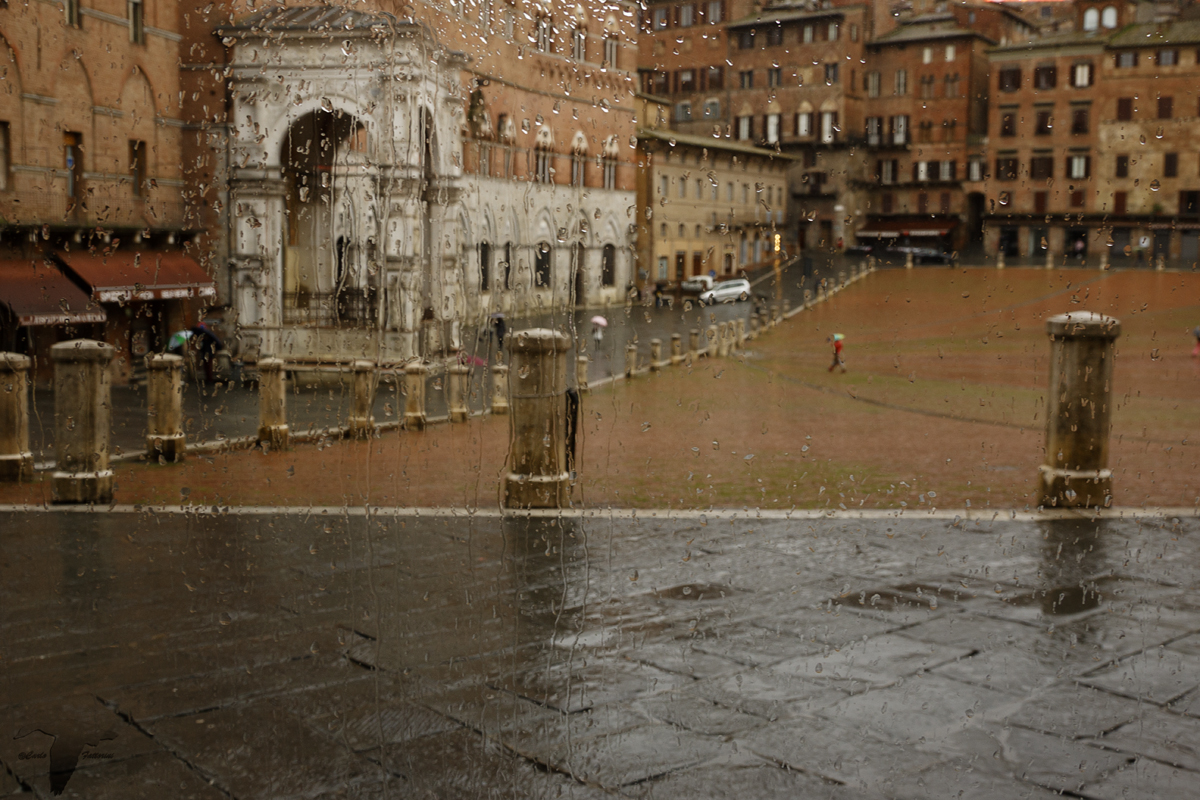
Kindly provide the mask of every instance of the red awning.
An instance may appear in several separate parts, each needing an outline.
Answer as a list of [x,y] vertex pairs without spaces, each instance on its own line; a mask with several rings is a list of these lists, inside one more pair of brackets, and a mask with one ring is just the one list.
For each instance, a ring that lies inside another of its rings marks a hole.
[[215,297],[215,284],[202,267],[191,257],[179,252],[119,251],[106,255],[87,252],[70,252],[55,254],[91,288],[93,298],[101,302],[143,301],[197,297]]
[[957,220],[884,220],[869,222],[861,229],[855,232],[855,236],[866,237],[889,238],[912,237],[935,237],[947,235],[957,224]]
[[21,260],[0,260],[0,302],[8,306],[17,318],[19,326],[42,326],[101,323],[106,321],[105,311],[93,303],[85,292],[79,288],[50,261],[39,258]]

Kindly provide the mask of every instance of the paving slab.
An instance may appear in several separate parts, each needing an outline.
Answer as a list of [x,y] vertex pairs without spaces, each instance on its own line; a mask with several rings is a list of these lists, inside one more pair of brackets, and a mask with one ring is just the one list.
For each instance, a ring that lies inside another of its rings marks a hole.
[[997,751],[1010,770],[1014,778],[1060,792],[1080,792],[1084,786],[1101,779],[1121,767],[1134,762],[1137,757],[1100,748],[1090,743],[1014,727],[997,731],[993,737],[998,744]]
[[1150,710],[1135,721],[1125,725],[1105,735],[1102,741],[1104,747],[1151,758],[1163,763],[1191,770],[1200,773],[1200,719],[1169,712]]
[[1200,773],[1182,769],[1149,759],[1139,758],[1131,763],[1123,764],[1096,780],[1087,783],[1079,790],[1082,795],[1099,800],[1125,800],[1129,798],[1154,798],[1158,800],[1189,800],[1197,795],[1197,787],[1200,783]]
[[771,721],[800,714],[835,703],[846,696],[846,692],[815,681],[775,672],[769,669],[749,669],[734,675],[720,677],[699,682],[684,689],[683,694],[696,696],[730,709]]
[[701,766],[694,769],[677,771],[661,778],[648,781],[643,785],[626,788],[625,794],[645,800],[677,800],[684,797],[693,800],[807,800],[865,800],[866,795],[839,785],[770,764],[756,764],[740,766]]
[[718,756],[723,746],[709,738],[682,731],[671,725],[649,723],[643,726],[562,746],[547,756],[546,764],[579,780],[606,788],[613,789],[665,775],[671,772],[708,761]]
[[672,693],[641,701],[638,705],[645,713],[656,719],[702,735],[721,736],[751,729],[765,724],[763,717],[742,713],[706,699],[682,693]]
[[1018,710],[1007,717],[1007,722],[1024,728],[1070,738],[1095,738],[1140,718],[1152,710],[1155,706],[1086,686],[1065,683],[1052,686],[1027,698]]
[[886,634],[861,641],[856,641],[838,649],[826,648],[825,652],[787,660],[773,666],[774,671],[826,683],[850,691],[862,691],[868,688],[890,685],[905,676],[924,670],[929,670],[964,657],[972,651],[968,648],[922,642],[900,635]]
[[1128,697],[1160,704],[1169,702],[1200,686],[1200,655],[1194,655],[1167,648],[1153,648],[1122,660],[1111,668],[1092,673],[1080,679],[1081,683]]
[[60,797],[75,800],[127,800],[131,798],[178,798],[182,800],[228,800],[229,795],[219,787],[210,783],[200,774],[186,763],[165,752],[159,752],[121,760],[101,761],[76,770],[72,773],[59,794],[53,791],[51,781],[54,776],[46,775],[36,777],[28,782],[40,800]]

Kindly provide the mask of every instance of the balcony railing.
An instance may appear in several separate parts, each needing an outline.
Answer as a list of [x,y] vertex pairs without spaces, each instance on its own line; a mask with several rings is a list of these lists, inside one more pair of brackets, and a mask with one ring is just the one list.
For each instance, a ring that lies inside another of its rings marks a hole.
[[378,291],[375,287],[363,288],[353,288],[331,293],[320,293],[301,290],[283,294],[283,324],[319,327],[373,327],[378,319]]

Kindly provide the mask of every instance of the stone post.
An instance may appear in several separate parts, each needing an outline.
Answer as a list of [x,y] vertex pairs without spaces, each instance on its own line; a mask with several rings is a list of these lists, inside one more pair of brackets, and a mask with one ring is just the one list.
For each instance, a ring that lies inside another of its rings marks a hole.
[[729,355],[731,335],[729,323],[723,322],[718,325],[717,355],[723,359]]
[[757,337],[760,325],[758,316],[756,314],[752,314],[749,319],[750,327],[750,335],[755,338]]
[[626,345],[625,356],[625,369],[624,373],[626,378],[632,378],[636,374],[638,355],[638,348],[636,343],[632,342]]
[[1001,270],[1006,268],[1006,256],[1003,248],[997,252],[996,268]]
[[405,367],[405,383],[406,399],[404,417],[404,425],[407,430],[423,430],[426,424],[426,379],[428,372],[428,366],[423,362],[418,360],[407,363]]
[[658,338],[653,338],[650,343],[650,369],[653,371],[659,371],[662,366],[662,340]]
[[1165,257],[1160,254],[1155,257],[1155,267],[1157,271],[1165,271]]
[[805,307],[812,305],[813,295],[813,291],[807,288],[803,290],[803,297]]
[[[505,415],[509,414],[508,391],[508,367],[503,364],[496,364],[491,367],[492,385],[492,397],[491,412],[496,415]],[[580,357],[586,365],[586,355]],[[582,385],[581,391],[587,387]]]
[[844,270],[838,272],[838,288],[844,288],[847,284],[847,279],[846,274]]
[[548,329],[530,329],[517,332],[510,340],[512,368],[510,372],[511,422],[509,471],[504,480],[504,504],[506,508],[560,508],[569,504],[570,485],[566,449],[566,355],[571,344],[565,335]]
[[671,352],[670,363],[673,367],[683,362],[682,348],[682,336],[678,333],[673,333],[671,337]]
[[1102,245],[1102,247],[1099,262],[1099,268],[1101,271],[1105,271],[1109,269],[1109,245]]
[[905,267],[908,269],[913,269],[915,261],[913,253],[910,251],[906,252],[905,259]]
[[689,352],[688,357],[689,361],[693,362],[699,357],[700,351],[700,330],[694,328],[689,330]]
[[1047,403],[1046,463],[1040,467],[1041,503],[1048,507],[1085,507],[1106,506],[1111,502],[1112,474],[1107,467],[1109,444],[1115,341],[1121,332],[1120,321],[1094,312],[1081,311],[1050,317],[1046,323],[1051,345],[1050,382]]
[[746,337],[746,332],[745,319],[739,318],[736,322],[736,347],[740,350],[744,349]]
[[34,461],[30,446],[29,423],[29,370],[32,362],[28,357],[17,353],[3,352],[0,356],[0,482],[31,481],[34,473]]
[[790,299],[785,297],[782,301],[783,314],[783,318],[786,319],[790,312],[791,306]]
[[773,324],[779,324],[782,320],[781,304],[777,303],[772,304],[771,308],[772,320]]
[[109,467],[111,424],[111,384],[110,367],[115,348],[103,342],[81,339],[54,344],[51,348],[51,358],[54,364],[56,470],[52,478],[52,495],[54,503],[111,503],[113,498],[113,474]]
[[876,260],[874,256],[868,256],[867,263],[867,267],[869,271],[875,271],[876,267]]
[[1048,248],[1047,249],[1045,263],[1045,267],[1048,271],[1054,269],[1055,265],[1055,256],[1053,252]]
[[466,422],[469,416],[469,411],[467,400],[469,377],[469,367],[462,364],[454,364],[448,367],[448,378],[447,383],[449,395],[448,402],[450,422]]
[[705,355],[709,358],[715,358],[718,354],[718,329],[716,325],[709,325],[706,330],[705,339]]
[[182,400],[183,386],[183,358],[177,355],[165,354],[152,354],[145,357],[147,376],[147,399],[148,413],[146,447],[148,457],[154,461],[161,460],[171,463],[182,461],[186,450],[186,439],[183,427]]
[[577,388],[580,393],[590,391],[589,386],[588,373],[589,359],[587,355],[578,355],[576,361],[576,376]]
[[354,438],[369,438],[374,435],[375,421],[373,415],[373,409],[375,386],[375,363],[369,360],[356,360],[352,365],[352,406],[348,421],[348,435]]
[[259,424],[257,434],[257,441],[282,450],[290,445],[290,433],[286,415],[286,404],[285,364],[282,359],[271,357],[259,359],[257,364],[259,389]]

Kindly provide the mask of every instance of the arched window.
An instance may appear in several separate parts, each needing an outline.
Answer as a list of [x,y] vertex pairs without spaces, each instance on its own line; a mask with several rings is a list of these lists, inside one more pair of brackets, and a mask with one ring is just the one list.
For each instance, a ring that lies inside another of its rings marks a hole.
[[615,268],[615,246],[611,244],[606,244],[603,248],[602,254],[601,277],[601,285],[608,287],[614,286],[616,281]]
[[537,50],[543,52],[552,52],[553,47],[552,22],[550,18],[546,16],[539,16],[535,22],[535,38]]
[[535,287],[540,288],[545,288],[550,286],[551,276],[551,257],[552,251],[549,242],[539,242],[535,250],[534,279]]
[[1099,9],[1091,8],[1085,11],[1083,19],[1083,29],[1086,31],[1094,31],[1099,28],[1100,14]]
[[491,263],[492,256],[490,243],[482,242],[479,246],[479,287],[481,292],[488,292],[490,289]]
[[511,242],[505,243],[504,254],[504,261],[502,265],[503,270],[503,288],[507,290],[511,289],[512,260],[513,250],[513,246]]
[[604,43],[604,66],[609,69],[616,69],[618,65],[619,39],[614,35],[605,36]]
[[1101,17],[1101,25],[1107,29],[1113,29],[1117,27],[1118,23],[1118,12],[1116,6],[1109,6],[1104,8]]

